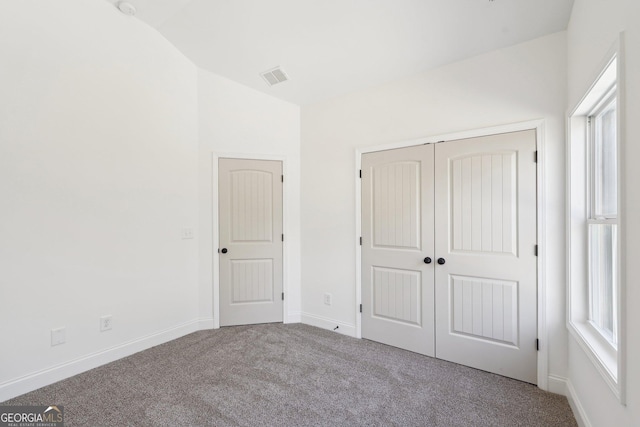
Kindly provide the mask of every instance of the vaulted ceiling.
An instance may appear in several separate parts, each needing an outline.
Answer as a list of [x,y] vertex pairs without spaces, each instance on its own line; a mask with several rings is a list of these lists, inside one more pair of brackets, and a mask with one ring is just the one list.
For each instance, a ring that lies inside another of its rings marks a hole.
[[[126,0],[137,8],[136,18],[154,27],[199,67],[292,103],[304,105],[408,76],[449,63],[566,29],[574,0]],[[279,65],[288,75],[290,80],[274,86],[268,86],[259,73]],[[120,0],[107,0],[117,4]]]

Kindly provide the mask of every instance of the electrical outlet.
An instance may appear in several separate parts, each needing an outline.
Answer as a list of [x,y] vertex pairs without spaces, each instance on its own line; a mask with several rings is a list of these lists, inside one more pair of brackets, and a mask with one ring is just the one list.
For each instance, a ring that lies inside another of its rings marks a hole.
[[112,316],[110,315],[106,315],[101,317],[100,318],[100,330],[101,332],[105,331],[113,329],[112,328]]
[[329,293],[325,293],[324,296],[324,304],[330,306],[332,303],[332,295]]
[[184,239],[193,239],[194,237],[194,232],[193,228],[182,228],[181,233],[181,238]]
[[66,342],[66,328],[62,328],[52,329],[51,332],[51,346],[54,346],[62,344]]

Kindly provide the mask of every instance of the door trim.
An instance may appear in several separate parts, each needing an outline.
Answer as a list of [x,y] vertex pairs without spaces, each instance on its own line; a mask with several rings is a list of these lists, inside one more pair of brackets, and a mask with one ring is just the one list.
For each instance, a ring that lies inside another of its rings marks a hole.
[[[218,176],[219,171],[218,162],[220,158],[279,161],[282,162],[282,172],[284,176],[290,176],[287,169],[288,164],[285,156],[262,154],[230,153],[221,152],[212,152],[212,246],[212,277],[213,289],[212,296],[213,300],[212,304],[213,310],[213,328],[216,329],[220,328],[220,310],[219,306],[220,296],[220,262],[218,254],[219,242],[219,199]],[[288,246],[286,236],[289,232],[287,228],[288,220],[287,210],[288,205],[287,196],[287,186],[283,184],[282,193],[282,227],[285,238],[283,242],[283,256],[282,260],[283,266],[283,290],[285,297],[283,304],[283,323],[288,323],[288,300],[287,295],[289,294],[287,262],[288,258]]]
[[359,174],[363,154],[373,152],[407,147],[450,140],[464,139],[527,130],[536,130],[536,145],[538,153],[536,168],[537,174],[536,180],[537,190],[537,237],[538,245],[537,280],[537,295],[538,299],[537,320],[538,338],[541,344],[537,356],[537,386],[544,391],[549,391],[548,370],[548,334],[546,322],[546,275],[545,254],[546,250],[545,191],[545,154],[545,121],[542,119],[529,121],[439,135],[355,149],[355,171],[354,175],[355,183],[356,223],[354,241],[356,260],[356,290],[354,312],[357,338],[362,338],[361,327],[361,316],[359,310],[362,292],[362,253],[360,243],[362,223],[361,219],[362,211],[361,201],[362,193],[361,181]]

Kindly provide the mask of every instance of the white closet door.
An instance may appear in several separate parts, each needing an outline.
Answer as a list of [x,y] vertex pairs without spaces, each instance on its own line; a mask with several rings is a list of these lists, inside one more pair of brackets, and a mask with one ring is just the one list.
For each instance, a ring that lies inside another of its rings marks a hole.
[[425,263],[425,257],[433,258],[433,145],[377,152],[363,155],[362,162],[362,337],[430,356],[434,356],[434,263]]
[[437,144],[435,152],[435,239],[436,259],[441,259],[446,263],[436,265],[436,357],[532,383],[537,383],[536,324],[537,313],[536,268],[536,196],[535,131],[524,131]]
[[283,321],[283,304],[282,300],[283,278],[282,235],[282,163],[278,161],[231,159],[221,158],[219,164],[220,287],[220,326],[277,322]]

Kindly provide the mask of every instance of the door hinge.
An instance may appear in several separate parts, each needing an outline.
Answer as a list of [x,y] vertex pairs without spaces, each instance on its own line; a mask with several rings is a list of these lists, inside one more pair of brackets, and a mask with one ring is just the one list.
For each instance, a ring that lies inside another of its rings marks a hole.
[[360,170],[359,173],[359,177],[362,178],[362,170]]
[[360,313],[362,313],[362,303],[361,305],[360,303],[359,308]]
[[537,163],[538,161],[538,153],[537,149],[534,153],[534,162]]
[[538,254],[538,247],[537,243],[534,247],[534,254],[537,258]]
[[536,351],[539,351],[539,339],[536,339]]
[[284,242],[284,234],[282,234],[281,237],[281,241]]
[[284,292],[282,292],[281,297],[284,302],[284,296],[285,296]]
[[281,175],[281,182],[284,182],[284,175]]
[[359,241],[360,246],[362,246],[362,236],[361,238],[360,236]]

